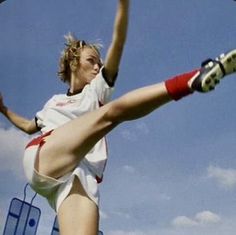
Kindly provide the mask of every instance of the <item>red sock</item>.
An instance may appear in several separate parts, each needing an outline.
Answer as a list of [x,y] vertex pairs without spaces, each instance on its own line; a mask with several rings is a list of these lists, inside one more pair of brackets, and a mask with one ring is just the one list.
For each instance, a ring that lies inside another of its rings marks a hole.
[[193,92],[190,87],[189,89],[188,82],[198,71],[199,73],[199,69],[198,69],[190,72],[179,75],[165,81],[165,85],[169,94],[173,100],[177,100],[176,101],[188,95],[193,93]]

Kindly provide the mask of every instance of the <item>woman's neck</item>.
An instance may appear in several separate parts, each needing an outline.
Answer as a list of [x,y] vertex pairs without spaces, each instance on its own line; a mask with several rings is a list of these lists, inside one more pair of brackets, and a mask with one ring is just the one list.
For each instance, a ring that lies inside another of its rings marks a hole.
[[81,92],[86,84],[83,84],[80,79],[76,78],[75,76],[71,76],[70,86],[68,92],[71,94],[76,94]]

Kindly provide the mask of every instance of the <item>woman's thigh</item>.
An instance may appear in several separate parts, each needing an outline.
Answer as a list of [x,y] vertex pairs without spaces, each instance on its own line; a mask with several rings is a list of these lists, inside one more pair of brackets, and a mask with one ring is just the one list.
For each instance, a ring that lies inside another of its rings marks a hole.
[[99,211],[97,206],[88,196],[84,190],[78,178],[76,176],[75,178],[72,189],[68,197],[64,200],[59,208],[58,215],[59,227],[60,231],[60,235],[98,235],[99,219]]
[[37,157],[35,168],[41,174],[56,178],[60,177],[73,170],[96,143],[117,125],[117,124],[108,118],[106,118],[106,114],[109,109],[109,104],[99,109],[84,115],[71,121],[60,127],[54,130],[50,135],[45,138],[45,144],[41,148]]

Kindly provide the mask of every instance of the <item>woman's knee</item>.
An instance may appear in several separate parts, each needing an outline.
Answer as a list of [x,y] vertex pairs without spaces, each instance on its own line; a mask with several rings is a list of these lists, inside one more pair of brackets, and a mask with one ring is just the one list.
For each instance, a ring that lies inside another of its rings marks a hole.
[[126,111],[124,105],[122,105],[122,101],[121,103],[119,99],[118,100],[112,101],[112,102],[108,104],[108,106],[107,110],[105,114],[105,118],[110,121],[114,124],[116,125],[124,121],[125,121],[125,115]]

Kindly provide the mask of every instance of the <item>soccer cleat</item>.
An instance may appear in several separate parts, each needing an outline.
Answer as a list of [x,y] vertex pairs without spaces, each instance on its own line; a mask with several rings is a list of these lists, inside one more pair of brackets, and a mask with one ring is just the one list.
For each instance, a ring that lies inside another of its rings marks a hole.
[[219,84],[221,79],[225,76],[233,73],[236,72],[236,49],[230,51],[225,54],[220,55],[219,57],[214,60],[213,59],[209,59],[203,62],[200,70],[198,74],[191,79],[191,85],[190,85],[193,90],[201,92],[208,92],[212,90]]

